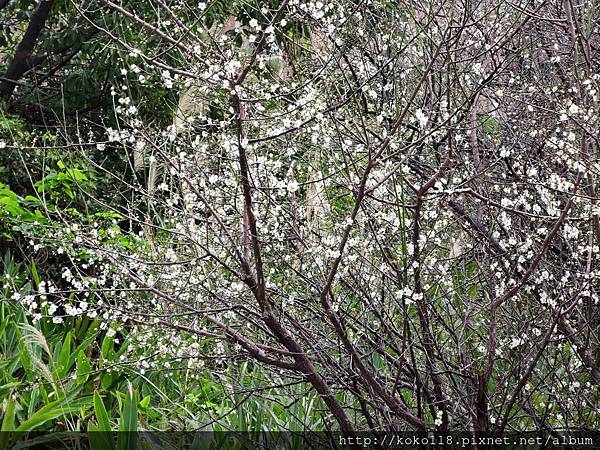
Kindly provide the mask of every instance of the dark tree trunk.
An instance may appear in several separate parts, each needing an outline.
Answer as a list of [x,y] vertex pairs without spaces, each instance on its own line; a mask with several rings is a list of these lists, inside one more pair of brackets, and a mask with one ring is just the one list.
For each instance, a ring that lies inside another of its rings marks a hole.
[[40,62],[40,58],[31,54],[48,17],[53,4],[54,0],[41,0],[31,17],[23,38],[16,48],[15,55],[8,68],[4,76],[4,80],[0,83],[0,97],[6,100],[12,95],[16,85],[13,81],[18,81],[25,72]]

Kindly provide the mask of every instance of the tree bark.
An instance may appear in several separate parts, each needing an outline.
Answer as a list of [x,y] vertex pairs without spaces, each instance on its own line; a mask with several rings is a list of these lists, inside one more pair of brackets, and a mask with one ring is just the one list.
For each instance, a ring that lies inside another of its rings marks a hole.
[[0,83],[0,97],[6,100],[11,96],[17,84],[10,81],[18,81],[32,66],[32,53],[36,43],[50,13],[54,0],[42,0],[34,11],[30,19],[28,26],[22,39],[16,49],[15,55],[8,68],[4,77],[7,80]]

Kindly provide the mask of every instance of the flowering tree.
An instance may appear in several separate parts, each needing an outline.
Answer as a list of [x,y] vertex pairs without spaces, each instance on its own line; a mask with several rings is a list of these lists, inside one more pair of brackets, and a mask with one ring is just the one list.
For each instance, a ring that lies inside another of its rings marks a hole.
[[[59,279],[42,282],[37,291],[23,299],[34,318],[59,322],[68,315],[105,318],[101,326],[127,335],[131,343],[123,357],[146,370],[209,367],[213,372],[248,361],[281,390],[298,383],[315,392],[339,430],[391,429],[496,431],[598,427],[600,352],[598,337],[598,252],[600,224],[596,190],[598,171],[598,10],[586,2],[536,2],[348,1],[209,2],[153,1],[153,8],[102,0],[89,7],[71,6],[120,56],[117,80],[111,87],[114,123],[99,130],[62,136],[65,146],[85,159],[87,170],[110,179],[108,194],[96,195],[86,187],[87,174],[74,182],[90,207],[105,211],[91,220],[56,209],[54,220],[66,226],[33,233],[32,244],[66,256]],[[179,93],[172,124],[165,126],[145,114],[144,87]],[[154,44],[140,48],[145,38]]]

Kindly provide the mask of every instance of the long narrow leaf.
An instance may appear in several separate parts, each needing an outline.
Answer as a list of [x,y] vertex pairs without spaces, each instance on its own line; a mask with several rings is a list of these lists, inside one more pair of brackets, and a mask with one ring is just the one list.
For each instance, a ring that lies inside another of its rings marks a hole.
[[137,395],[137,391],[134,391],[130,383],[129,386],[129,391],[124,403],[122,415],[120,418],[119,433],[117,446],[118,450],[136,450],[137,432],[137,425],[138,419],[137,406],[138,402]]
[[116,448],[112,432],[101,431],[94,423],[88,423],[88,439],[91,450],[113,450]]
[[[2,424],[0,430],[2,432],[15,431],[15,399],[9,398],[6,402],[6,407],[3,415]],[[4,448],[4,447],[0,445],[0,448]]]
[[94,409],[98,423],[98,430],[104,432],[111,432],[112,430],[110,423],[110,419],[104,404],[101,397],[97,391],[94,394],[93,404],[94,402]]
[[28,419],[20,424],[16,430],[17,431],[22,432],[31,431],[38,428],[47,422],[63,416],[79,412],[83,408],[91,406],[91,397],[84,397],[84,398],[73,400],[63,399],[49,403],[36,412]]

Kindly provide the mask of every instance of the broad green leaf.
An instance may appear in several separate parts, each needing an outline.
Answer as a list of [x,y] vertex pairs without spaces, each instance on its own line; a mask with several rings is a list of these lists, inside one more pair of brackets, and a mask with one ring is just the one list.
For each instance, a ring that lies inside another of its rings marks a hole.
[[110,372],[106,372],[102,374],[101,379],[101,385],[104,390],[108,390],[108,389],[113,383],[115,379],[115,375]]
[[139,404],[140,408],[144,409],[148,408],[148,407],[150,403],[151,397],[152,396],[148,395],[141,400]]
[[109,336],[106,334],[103,339],[101,347],[101,357],[104,359],[108,360],[112,359],[111,357],[114,353],[114,338]]
[[[0,431],[4,432],[15,431],[15,407],[16,401],[9,397],[6,401],[6,407],[5,407],[1,426]],[[0,433],[0,443],[4,436],[4,433]],[[4,443],[0,444],[0,448],[4,448]]]
[[77,384],[84,384],[88,379],[93,369],[89,358],[82,352],[77,355],[76,374],[77,375],[76,380]]

